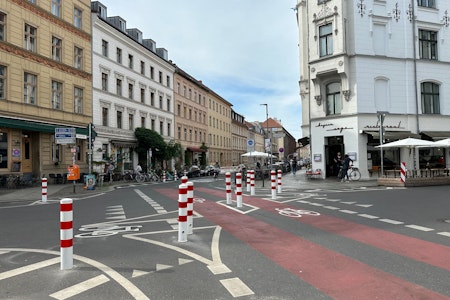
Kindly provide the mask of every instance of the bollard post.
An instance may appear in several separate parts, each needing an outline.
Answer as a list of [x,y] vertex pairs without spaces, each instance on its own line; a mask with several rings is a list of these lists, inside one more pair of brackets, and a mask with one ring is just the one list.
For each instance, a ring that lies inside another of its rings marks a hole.
[[282,192],[282,172],[283,171],[279,170],[277,172],[277,185],[278,189],[277,192],[280,193]]
[[63,198],[65,199],[60,200],[60,258],[61,258],[60,262],[61,270],[71,269],[73,266],[73,212],[72,199],[68,198]]
[[251,172],[251,194],[252,196],[255,195],[255,172],[253,169]]
[[47,178],[42,178],[42,202],[47,202]]
[[246,182],[246,191],[249,192],[250,192],[251,188],[250,183],[251,170],[249,170],[247,171]]
[[271,173],[271,196],[272,196],[271,198],[272,200],[276,199],[276,175],[275,170],[271,170],[270,175]]
[[406,164],[405,162],[401,162],[401,173],[400,177],[402,178],[400,178],[402,183],[405,183],[406,179]]
[[188,177],[186,176],[182,176],[181,180],[182,184],[187,184],[188,180]]
[[193,232],[193,213],[194,187],[194,183],[188,180],[187,185],[187,234],[192,234]]
[[241,173],[236,173],[236,197],[237,207],[240,208],[242,207],[242,177]]
[[178,242],[186,242],[187,240],[187,185],[183,183],[179,186],[179,191],[178,206],[179,210],[178,223]]
[[164,184],[166,181],[166,172],[164,169],[162,174],[163,180]]
[[227,204],[231,204],[232,203],[231,196],[231,174],[230,172],[226,172],[225,176],[226,190],[226,198]]
[[174,171],[174,181],[178,181],[178,178],[177,171]]

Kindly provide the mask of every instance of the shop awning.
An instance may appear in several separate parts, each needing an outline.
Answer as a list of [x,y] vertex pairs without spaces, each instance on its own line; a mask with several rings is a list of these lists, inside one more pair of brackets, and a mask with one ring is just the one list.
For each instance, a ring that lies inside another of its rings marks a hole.
[[187,150],[193,152],[207,152],[203,149],[198,147],[187,147]]
[[448,131],[423,131],[421,133],[436,140],[448,138],[450,138],[450,132]]
[[131,141],[115,140],[111,140],[111,142],[115,147],[122,148],[136,148],[138,146],[137,142]]
[[[422,137],[418,134],[413,133],[410,131],[385,131],[384,134],[384,139],[402,139],[410,137],[414,138],[418,138]],[[363,131],[363,133],[369,134],[373,136],[375,138],[379,138],[379,131]]]
[[88,128],[81,128],[73,126],[62,125],[37,122],[27,120],[15,119],[10,118],[0,117],[0,127],[10,128],[21,129],[25,131],[30,131],[50,133],[55,133],[55,128],[76,128],[76,134],[89,135]]

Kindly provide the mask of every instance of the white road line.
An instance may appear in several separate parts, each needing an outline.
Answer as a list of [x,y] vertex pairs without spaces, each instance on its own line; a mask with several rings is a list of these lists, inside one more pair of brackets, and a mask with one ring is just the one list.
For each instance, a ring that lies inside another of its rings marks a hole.
[[238,278],[232,278],[228,279],[220,280],[222,284],[228,291],[233,297],[237,298],[242,296],[253,295],[254,293],[247,285]]
[[11,277],[19,275],[36,270],[42,268],[50,266],[55,264],[60,263],[60,257],[56,257],[58,258],[55,258],[43,261],[25,266],[15,269],[1,273],[0,274],[0,281]]
[[333,202],[337,202],[341,200],[339,199],[326,199],[326,201]]
[[360,214],[357,216],[359,216],[370,219],[378,219],[379,217],[371,215],[365,214]]
[[332,206],[325,206],[323,207],[329,209],[334,210],[339,210],[340,208]]
[[438,232],[440,233],[436,233],[443,236],[450,237],[450,232]]
[[434,229],[426,227],[415,225],[406,225],[404,226],[412,229],[421,230],[419,231],[424,231],[428,232],[429,231],[433,231]]
[[368,207],[372,207],[374,205],[370,204],[356,204],[356,206],[368,208]]
[[305,200],[301,200],[297,202],[307,204],[312,203],[310,202]]
[[349,214],[356,214],[357,212],[356,211],[346,210],[338,210],[341,212]]
[[340,202],[344,204],[349,204],[349,205],[357,203],[355,202]]
[[325,206],[323,204],[317,203],[310,203],[310,205],[316,206],[320,207],[321,206]]
[[394,224],[395,225],[404,224],[404,222],[394,220],[388,219],[380,219],[378,220],[386,223]]
[[50,297],[60,300],[64,300],[77,295],[83,292],[96,287],[109,281],[109,278],[102,274],[103,275],[100,275],[85,281],[64,289],[55,293],[51,294]]

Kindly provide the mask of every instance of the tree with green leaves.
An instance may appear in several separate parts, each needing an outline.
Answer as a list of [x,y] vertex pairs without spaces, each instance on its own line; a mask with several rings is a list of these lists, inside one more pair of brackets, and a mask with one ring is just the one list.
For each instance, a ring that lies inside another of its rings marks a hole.
[[152,157],[156,163],[157,160],[162,163],[165,158],[165,154],[167,147],[166,143],[160,134],[153,130],[148,129],[146,128],[140,127],[135,129],[135,135],[139,144],[135,150],[138,154],[138,158],[139,162],[142,166],[146,166],[147,156],[147,151],[152,148]]

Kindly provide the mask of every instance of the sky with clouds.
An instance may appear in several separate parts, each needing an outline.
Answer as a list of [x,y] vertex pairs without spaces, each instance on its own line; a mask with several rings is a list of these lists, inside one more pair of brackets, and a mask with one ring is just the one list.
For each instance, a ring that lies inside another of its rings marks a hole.
[[139,0],[126,1],[120,0],[100,0],[107,8],[108,16],[120,16],[126,20],[128,28],[137,28],[143,32],[143,37],[153,39],[157,47],[167,49],[170,60],[192,76],[203,83],[233,105],[234,110],[245,117],[247,121],[265,121],[267,109],[259,104],[268,103],[269,117],[280,120],[284,128],[296,139],[301,138],[301,109],[298,83],[299,74],[298,31],[295,12],[291,8],[295,7],[297,0]]

